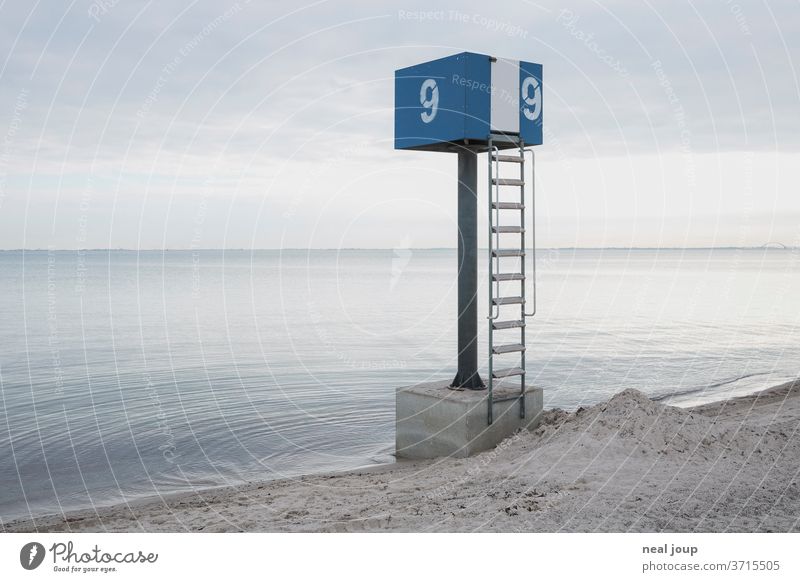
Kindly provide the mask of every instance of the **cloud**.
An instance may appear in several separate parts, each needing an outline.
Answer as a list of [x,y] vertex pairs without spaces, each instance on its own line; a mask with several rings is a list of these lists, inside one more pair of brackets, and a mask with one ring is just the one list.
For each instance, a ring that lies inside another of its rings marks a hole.
[[[392,151],[393,70],[403,66],[464,50],[544,62],[546,142],[542,149],[542,172],[557,172],[559,159],[620,159],[630,178],[644,156],[675,155],[671,168],[679,172],[694,158],[725,152],[796,153],[800,147],[797,58],[800,53],[800,34],[795,2],[774,2],[762,7],[715,0],[690,4],[521,2],[506,3],[322,2],[294,5],[275,3],[202,1],[186,6],[120,1],[81,1],[68,5],[4,5],[0,11],[0,54],[7,55],[0,78],[0,133],[16,123],[0,161],[0,247],[73,245],[77,207],[89,187],[104,186],[93,194],[94,204],[161,216],[180,208],[189,214],[204,196],[248,209],[213,228],[259,232],[251,217],[254,208],[273,231],[282,212],[300,198],[305,206],[294,210],[301,230],[313,228],[315,212],[347,184],[359,193],[354,206],[369,206],[377,190],[387,198],[404,199],[410,182],[418,195],[431,198],[453,194],[427,191],[424,179],[352,184],[352,177],[403,168],[410,173],[419,162],[445,176],[453,168],[447,156]],[[162,229],[188,232],[181,215],[155,225],[117,226],[114,246],[157,246],[174,237]],[[331,246],[340,225],[335,221],[292,237]],[[391,247],[401,234],[369,230],[361,244]],[[28,218],[29,229],[21,239],[18,214],[28,206],[43,214]],[[270,246],[282,241],[257,234],[249,239]],[[307,188],[307,175],[321,176],[316,188]],[[109,214],[98,210],[94,223],[102,226]],[[16,106],[23,91],[27,105],[20,116]],[[797,184],[778,180],[777,189],[788,190]],[[569,228],[552,236],[569,240]],[[110,244],[107,231],[95,244]],[[228,239],[223,231],[211,237],[214,241]],[[576,193],[591,201],[592,191]]]

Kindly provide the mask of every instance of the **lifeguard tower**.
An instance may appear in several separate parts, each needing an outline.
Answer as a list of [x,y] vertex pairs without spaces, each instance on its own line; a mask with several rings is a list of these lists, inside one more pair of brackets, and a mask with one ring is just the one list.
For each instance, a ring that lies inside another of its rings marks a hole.
[[[424,458],[443,456],[465,456],[491,447],[517,430],[537,424],[542,408],[542,392],[526,382],[526,324],[536,311],[535,276],[535,203],[533,177],[535,161],[532,146],[542,144],[543,102],[542,65],[466,52],[398,70],[395,74],[395,148],[458,154],[458,368],[452,381],[429,382],[397,390],[397,457]],[[478,371],[478,274],[477,221],[478,195],[477,172],[478,154],[487,153],[488,265],[488,368],[485,382]],[[526,211],[531,214],[531,282],[526,272]],[[527,182],[526,161],[530,158],[531,180]]]

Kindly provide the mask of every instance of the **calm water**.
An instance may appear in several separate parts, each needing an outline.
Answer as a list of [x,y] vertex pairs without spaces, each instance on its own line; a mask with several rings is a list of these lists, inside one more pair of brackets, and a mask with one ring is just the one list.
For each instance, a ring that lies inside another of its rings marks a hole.
[[[0,252],[0,520],[188,489],[392,461],[396,386],[453,376],[455,359],[455,251],[398,251],[57,252]],[[529,365],[533,381],[545,388],[545,405],[569,408],[595,403],[629,386],[681,406],[755,390],[800,376],[800,252],[779,250],[561,251],[539,253],[539,314],[529,329]]]

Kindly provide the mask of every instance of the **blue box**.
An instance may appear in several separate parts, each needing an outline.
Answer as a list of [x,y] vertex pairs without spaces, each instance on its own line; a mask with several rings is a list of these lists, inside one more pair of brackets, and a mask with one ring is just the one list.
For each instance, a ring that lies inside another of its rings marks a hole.
[[[404,149],[438,151],[455,151],[462,146],[478,146],[486,144],[490,133],[518,136],[525,145],[542,145],[543,99],[542,64],[496,58],[474,53],[465,52],[397,70],[395,74],[395,149]],[[509,143],[506,147],[516,147]]]

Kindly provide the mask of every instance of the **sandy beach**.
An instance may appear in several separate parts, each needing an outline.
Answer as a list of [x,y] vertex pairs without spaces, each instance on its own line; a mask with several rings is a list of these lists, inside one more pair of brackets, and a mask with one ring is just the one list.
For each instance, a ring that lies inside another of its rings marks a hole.
[[117,532],[206,531],[355,532],[359,531],[644,532],[783,532],[800,530],[800,380],[747,396],[687,409],[660,404],[633,390],[625,390],[604,403],[572,413],[547,410],[539,429],[514,435],[492,450],[470,458],[397,463],[353,472],[320,475],[201,491],[103,508],[4,524],[4,531],[113,531]]

